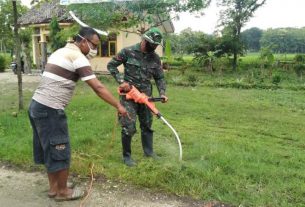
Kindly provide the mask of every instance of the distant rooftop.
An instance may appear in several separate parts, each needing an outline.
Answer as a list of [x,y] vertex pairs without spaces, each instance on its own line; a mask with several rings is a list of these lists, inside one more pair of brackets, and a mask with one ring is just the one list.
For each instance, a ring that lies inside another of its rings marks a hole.
[[61,6],[58,1],[54,1],[50,2],[47,2],[40,5],[32,8],[26,13],[19,18],[18,21],[19,24],[24,26],[28,25],[37,24],[50,23],[53,17],[56,17],[58,22],[74,22],[73,18],[70,16],[66,10],[66,6]]

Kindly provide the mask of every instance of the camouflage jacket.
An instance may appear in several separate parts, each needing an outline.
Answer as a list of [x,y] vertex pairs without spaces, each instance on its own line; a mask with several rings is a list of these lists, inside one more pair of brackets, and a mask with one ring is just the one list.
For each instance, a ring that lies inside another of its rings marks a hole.
[[[161,62],[159,56],[155,52],[149,53],[145,53],[141,52],[140,47],[140,43],[139,43],[130,47],[124,48],[108,63],[107,68],[108,70],[118,83],[122,83],[124,81],[128,82],[133,85],[139,90],[149,96],[153,95],[152,94],[152,86],[150,81],[152,78],[154,79],[160,95],[165,95],[166,86],[165,83],[163,70],[161,66]],[[124,74],[120,74],[117,67],[122,64],[124,65]]]

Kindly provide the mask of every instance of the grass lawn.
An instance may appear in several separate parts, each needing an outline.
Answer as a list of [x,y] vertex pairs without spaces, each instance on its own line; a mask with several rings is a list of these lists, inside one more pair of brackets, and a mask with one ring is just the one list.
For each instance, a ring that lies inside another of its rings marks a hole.
[[[66,109],[69,125],[73,152],[72,157],[72,172],[88,176],[90,163],[95,163],[94,174],[103,174],[110,178],[152,188],[163,191],[204,200],[216,200],[236,206],[281,206],[286,207],[305,206],[305,126],[305,100],[304,91],[295,91],[283,89],[277,90],[264,90],[256,89],[244,90],[228,88],[168,86],[169,103],[156,105],[164,116],[175,128],[179,134],[182,142],[184,155],[182,163],[178,161],[178,146],[172,133],[160,120],[154,119],[155,139],[155,151],[162,156],[157,162],[144,158],[141,146],[139,132],[135,136],[132,144],[133,156],[139,165],[134,168],[127,168],[122,164],[121,155],[120,128],[116,123],[115,110],[98,99],[92,91],[84,83],[79,83],[71,104]],[[26,110],[19,113],[17,117],[12,116],[12,112],[16,111],[17,105],[16,90],[10,86],[5,86],[12,89],[1,89],[0,110],[0,160],[18,164],[29,168],[33,167],[32,152],[31,130]],[[25,85],[25,102],[27,106],[33,91],[33,86]],[[114,83],[108,79],[104,79],[106,85],[115,93],[116,89]]]

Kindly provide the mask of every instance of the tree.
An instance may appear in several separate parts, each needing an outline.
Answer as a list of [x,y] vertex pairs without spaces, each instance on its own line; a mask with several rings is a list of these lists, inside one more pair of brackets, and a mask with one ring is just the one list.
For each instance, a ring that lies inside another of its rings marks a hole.
[[[0,3],[0,52],[11,52],[11,54],[13,54],[14,44],[15,44],[14,39],[13,29],[12,28],[14,24],[13,8],[12,1],[10,0],[1,0]],[[17,13],[17,18],[19,17],[28,10],[25,6],[20,5],[20,1],[17,1],[16,4]]]
[[256,52],[260,50],[260,40],[262,36],[263,31],[260,29],[256,27],[254,27],[249,29],[248,29],[242,32],[241,35],[242,41],[244,45],[245,43],[245,48],[250,51],[252,52]]
[[24,71],[24,73],[31,73],[31,69],[32,65],[31,60],[31,54],[30,56],[32,45],[31,47],[32,33],[33,32],[32,28],[28,28],[20,30],[19,35],[21,43],[21,62],[22,60],[24,64],[22,64]]
[[237,67],[237,56],[243,52],[243,45],[241,39],[241,30],[245,23],[249,21],[249,20],[253,15],[256,10],[266,2],[266,0],[218,0],[218,5],[226,8],[220,12],[220,25],[218,26],[223,26],[225,30],[227,38],[231,38],[233,49],[232,47],[233,57],[232,65],[234,72]]
[[212,72],[213,70],[213,63],[216,57],[217,57],[217,53],[216,49],[217,39],[213,36],[202,33],[198,38],[196,41],[196,42],[191,49],[191,50],[194,55],[194,60],[208,68],[208,71]]
[[51,44],[51,48],[53,52],[58,49],[62,47],[66,44],[66,41],[62,41],[59,35],[61,30],[60,26],[59,25],[56,17],[53,17],[49,25],[50,29],[50,34],[49,36]]
[[[16,41],[13,37],[14,37],[14,33],[12,28],[14,27],[14,17],[12,1],[8,0],[7,0],[0,1],[0,52],[10,52],[13,57],[14,53],[16,57],[17,48]],[[29,29],[25,29],[27,30],[21,30],[19,36],[18,40],[19,39],[21,43],[21,47],[19,52],[24,53],[19,57],[23,56],[22,60],[25,64],[27,66],[31,65],[30,64],[30,59],[29,50],[31,38],[31,33]],[[17,18],[18,18],[24,13],[28,10],[28,8],[20,4],[20,1],[16,1],[16,6]],[[30,72],[30,68],[28,67],[26,71],[24,72]],[[18,24],[17,27],[19,27]]]
[[194,48],[197,47],[198,44],[200,44],[200,40],[203,35],[206,35],[202,32],[198,31],[192,31],[192,29],[191,28],[187,28],[183,30],[182,30],[179,35],[175,34],[170,34],[169,36],[171,40],[172,50],[173,48],[173,53],[178,54],[194,54]]
[[[114,29],[115,28],[121,31],[125,31],[142,34],[150,27],[155,27],[159,26],[164,22],[172,18],[169,14],[172,13],[184,11],[199,11],[207,7],[211,0],[189,0],[185,1],[173,0],[140,0],[142,1],[108,2],[92,4],[78,4],[70,5],[69,9],[74,11],[83,21],[87,22],[90,26],[106,30],[110,28]],[[133,27],[133,31],[129,30]]]
[[180,37],[180,35],[176,34],[167,34],[167,38],[170,39],[171,43],[171,50],[173,54],[180,54],[181,50]]
[[17,11],[17,7],[16,0],[13,0],[12,3],[13,8],[14,26],[14,38],[16,46],[15,48],[16,50],[15,52],[16,56],[17,68],[18,86],[18,92],[19,106],[19,110],[22,110],[23,108],[23,100],[22,83],[21,64],[20,54],[21,46],[18,31],[17,17],[18,15]]
[[217,51],[217,56],[223,56],[227,55],[228,57],[233,55],[236,50],[237,48],[239,52],[239,54],[243,54],[243,49],[240,41],[235,41],[234,35],[233,37],[232,35],[232,31],[231,27],[225,27],[222,31],[222,35],[218,40],[216,47]]
[[278,53],[305,53],[305,27],[300,29],[296,28],[285,28],[269,29],[263,32],[263,34],[260,42],[262,47],[268,47],[272,48],[273,52]]
[[168,61],[172,61],[172,56],[171,43],[169,38],[167,38],[165,42],[165,55]]

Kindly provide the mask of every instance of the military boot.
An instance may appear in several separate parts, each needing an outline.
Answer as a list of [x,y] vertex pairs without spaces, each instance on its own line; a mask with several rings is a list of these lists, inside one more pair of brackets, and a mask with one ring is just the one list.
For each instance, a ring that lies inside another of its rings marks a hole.
[[136,162],[130,157],[123,157],[123,161],[125,165],[129,167],[133,167],[136,166]]
[[131,154],[131,141],[132,137],[123,133],[122,134],[122,140],[123,156],[123,160],[124,164],[125,164],[130,167],[135,166],[136,164],[136,163],[133,159],[132,161]]
[[144,153],[145,158],[146,157],[150,157],[154,159],[159,159],[159,157],[154,153],[153,148],[153,134],[152,130],[147,130],[146,132],[142,131],[141,137],[142,141],[142,145]]

